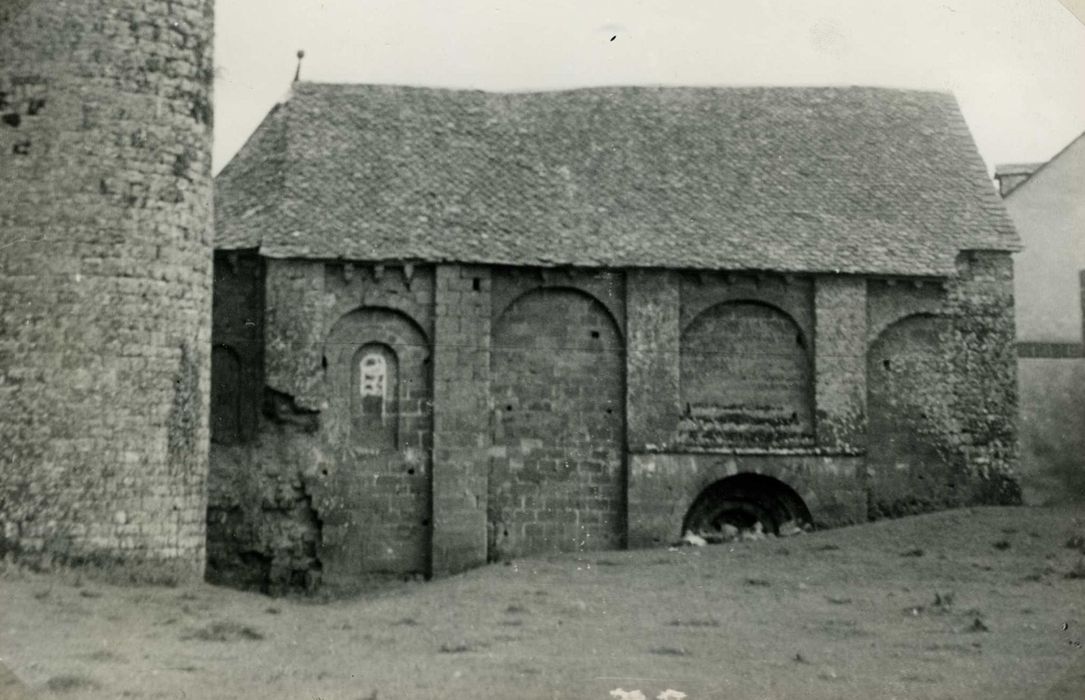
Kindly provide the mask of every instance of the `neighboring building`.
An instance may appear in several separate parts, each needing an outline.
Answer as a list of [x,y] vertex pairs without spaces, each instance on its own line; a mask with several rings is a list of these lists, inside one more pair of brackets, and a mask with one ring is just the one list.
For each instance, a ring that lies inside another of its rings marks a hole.
[[1020,405],[1022,487],[1027,501],[1037,503],[1085,499],[1085,352],[1083,348],[1083,274],[1085,270],[1085,134],[1081,135],[1047,163],[1033,167],[999,167],[996,171],[1005,204],[1025,245],[1014,264]]
[[0,454],[0,556],[11,554],[34,564],[91,562],[141,578],[201,578],[204,569],[210,355],[212,185],[211,164],[212,0],[90,0],[64,4],[15,0],[0,7]]
[[1005,164],[996,166],[995,173],[995,178],[998,184],[999,194],[1004,198],[1021,184],[1027,180],[1043,163],[1027,163],[1025,164]]
[[557,551],[665,544],[689,528],[810,521],[827,526],[970,503],[1015,501],[1016,413],[1011,254],[1019,244],[952,95],[867,88],[604,88],[528,94],[298,83],[289,99],[274,109],[217,179],[209,567],[211,580],[269,587],[349,582],[367,573],[440,574],[506,557]]

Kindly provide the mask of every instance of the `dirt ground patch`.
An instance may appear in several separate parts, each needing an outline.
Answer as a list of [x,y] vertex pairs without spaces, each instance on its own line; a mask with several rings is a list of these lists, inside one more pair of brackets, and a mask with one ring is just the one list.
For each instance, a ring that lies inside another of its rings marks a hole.
[[573,698],[656,697],[719,698],[1085,698],[1085,579],[1083,571],[1085,517],[1083,509],[990,508],[948,512],[780,539],[727,545],[571,555],[491,566],[443,580],[399,586],[344,600],[276,599],[203,585],[186,588],[119,587],[86,581],[70,573],[47,576],[7,567],[0,576],[0,661],[41,697],[120,698],[230,698],[354,700],[417,698]]

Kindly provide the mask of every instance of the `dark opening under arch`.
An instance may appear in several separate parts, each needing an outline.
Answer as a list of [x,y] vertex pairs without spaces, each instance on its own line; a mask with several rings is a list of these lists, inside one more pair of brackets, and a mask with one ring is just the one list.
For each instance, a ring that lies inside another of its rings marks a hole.
[[705,488],[692,504],[682,523],[682,532],[708,532],[721,530],[725,523],[741,529],[750,529],[759,521],[765,532],[779,534],[781,526],[791,521],[800,527],[813,523],[809,510],[801,497],[788,484],[769,476],[753,473],[741,473],[717,481]]

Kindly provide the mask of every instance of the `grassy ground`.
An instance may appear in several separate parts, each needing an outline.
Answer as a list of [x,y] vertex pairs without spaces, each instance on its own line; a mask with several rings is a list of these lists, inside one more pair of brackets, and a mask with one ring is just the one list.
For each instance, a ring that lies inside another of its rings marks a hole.
[[73,574],[46,576],[9,568],[0,575],[0,661],[42,697],[129,698],[393,699],[406,698],[613,698],[618,688],[655,698],[668,689],[701,698],[964,698],[1085,697],[1085,546],[1067,547],[1070,538],[1085,536],[1085,511],[993,508],[943,513],[775,540],[668,551],[602,552],[491,566],[445,580],[415,583],[347,600],[276,599],[203,585],[186,588],[116,587],[80,580]]

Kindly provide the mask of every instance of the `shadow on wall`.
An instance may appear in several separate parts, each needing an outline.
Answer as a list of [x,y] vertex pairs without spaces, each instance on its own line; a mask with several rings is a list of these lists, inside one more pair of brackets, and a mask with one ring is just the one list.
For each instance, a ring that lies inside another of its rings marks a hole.
[[1021,358],[1018,362],[1018,373],[1020,404],[1020,473],[1025,502],[1031,506],[1070,502],[1085,502],[1085,358]]

